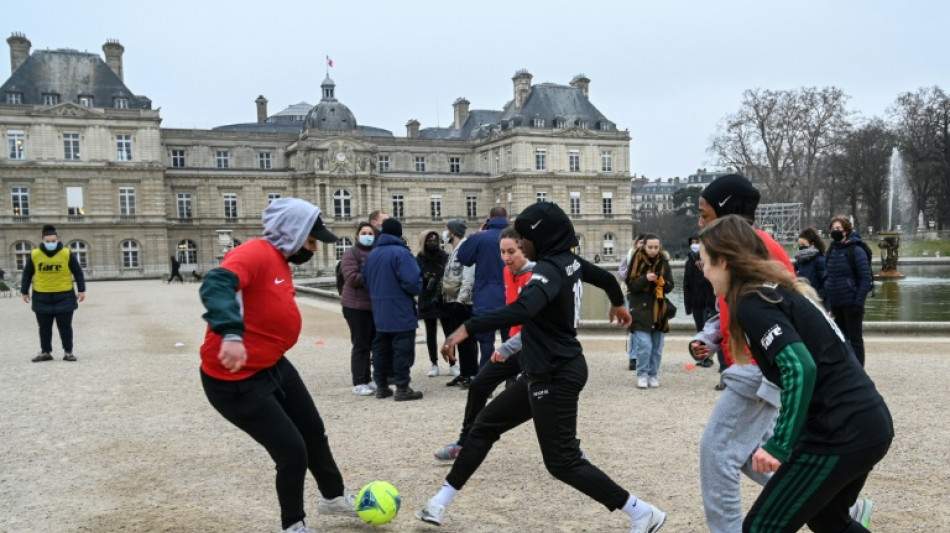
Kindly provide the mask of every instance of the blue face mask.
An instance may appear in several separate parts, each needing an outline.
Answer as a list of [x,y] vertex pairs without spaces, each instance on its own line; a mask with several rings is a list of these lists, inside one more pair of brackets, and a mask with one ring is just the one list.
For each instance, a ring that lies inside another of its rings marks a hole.
[[359,242],[364,246],[368,246],[367,247],[371,246],[374,242],[374,235],[360,235],[358,238]]
[[57,248],[58,244],[58,242],[44,242],[43,244],[45,248],[49,251],[53,251]]

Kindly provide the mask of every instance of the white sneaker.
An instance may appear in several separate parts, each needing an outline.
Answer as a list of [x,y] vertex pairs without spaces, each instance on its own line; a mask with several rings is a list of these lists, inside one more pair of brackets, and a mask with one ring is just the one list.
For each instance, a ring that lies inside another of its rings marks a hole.
[[858,498],[853,506],[849,510],[849,514],[853,520],[859,523],[866,528],[869,527],[869,524],[872,512],[872,502],[870,498]]
[[657,388],[661,385],[660,384],[657,377],[653,376],[654,377],[649,377],[648,382],[649,387],[653,388]]
[[356,501],[355,495],[351,494],[346,494],[329,500],[320,498],[317,503],[317,513],[325,515],[330,515],[350,517],[359,517],[355,507]]
[[432,365],[429,370],[427,374],[428,377],[435,377],[439,375],[439,367],[436,365]]
[[282,533],[313,533],[313,531],[306,526],[302,520],[293,524],[289,527],[282,530]]
[[637,388],[642,389],[646,389],[648,386],[648,380],[647,376],[639,376],[638,379],[637,384]]
[[369,396],[374,394],[376,392],[367,384],[358,384],[352,390],[352,394],[360,396]]
[[452,377],[456,377],[460,376],[460,368],[458,364],[457,363],[450,366],[450,370]]
[[638,521],[633,522],[630,533],[655,533],[663,526],[667,515],[654,506],[650,505],[650,515],[647,517]]
[[445,506],[436,504],[429,500],[425,507],[416,512],[416,517],[422,521],[436,525],[441,525],[443,521],[446,508]]

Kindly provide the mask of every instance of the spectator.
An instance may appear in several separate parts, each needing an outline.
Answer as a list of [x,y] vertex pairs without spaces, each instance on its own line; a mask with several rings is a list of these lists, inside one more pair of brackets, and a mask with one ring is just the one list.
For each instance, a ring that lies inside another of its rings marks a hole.
[[825,284],[825,294],[827,302],[836,323],[851,345],[860,365],[865,366],[865,352],[863,340],[863,320],[867,295],[873,284],[869,257],[860,245],[861,240],[859,236],[853,233],[853,227],[849,217],[843,216],[835,216],[829,225],[833,242],[827,255],[827,276]]
[[420,236],[420,250],[416,257],[422,276],[422,291],[418,297],[418,313],[425,326],[426,344],[431,365],[427,375],[431,377],[439,376],[437,326],[441,324],[444,336],[448,336],[452,330],[448,328],[445,320],[446,310],[443,305],[442,280],[448,255],[440,246],[440,235],[435,231],[425,229]]
[[[683,282],[684,304],[686,315],[692,315],[697,333],[702,331],[704,325],[708,319],[716,314],[716,298],[711,285],[703,275],[703,270],[699,254],[699,237],[695,235],[690,238],[690,249],[685,260]],[[714,364],[710,357],[698,362],[699,366],[708,367]],[[725,368],[725,361],[720,351],[718,355],[721,373]]]
[[176,277],[180,283],[183,283],[183,279],[180,273],[181,264],[174,255],[170,257],[171,269],[171,273],[168,280],[169,285]]
[[[457,257],[461,264],[465,266],[476,265],[473,297],[473,316],[478,316],[505,306],[505,298],[503,273],[504,265],[498,252],[501,231],[508,226],[507,210],[503,207],[494,207],[490,212],[490,219],[486,222],[484,230],[469,237],[459,249]],[[494,351],[495,331],[487,331],[475,335],[480,351],[480,366],[485,366]],[[503,330],[500,335],[503,341],[508,339],[508,330]]]
[[658,376],[662,355],[665,333],[669,331],[666,294],[672,291],[674,284],[670,267],[668,254],[662,249],[659,237],[654,234],[646,234],[643,238],[643,245],[635,252],[626,283],[628,305],[632,318],[630,330],[636,340],[635,346],[638,364],[637,369],[638,379],[636,387],[642,389],[660,387]]
[[[447,260],[442,282],[442,289],[444,301],[447,311],[446,326],[450,331],[454,331],[472,316],[472,298],[475,270],[474,266],[463,266],[457,259],[458,250],[465,241],[467,225],[464,219],[457,218],[448,221],[442,235],[444,242],[452,245],[453,249]],[[478,372],[478,348],[474,338],[470,337],[459,343],[457,363],[453,364],[453,374],[456,368],[459,374],[445,385],[467,387]]]
[[827,275],[826,266],[826,248],[823,241],[814,228],[809,227],[801,231],[798,237],[798,250],[795,255],[793,265],[797,276],[807,279],[820,298],[824,299],[824,287]]
[[[388,218],[382,223],[380,236],[373,251],[367,256],[363,272],[363,281],[369,291],[373,306],[373,312],[376,334],[372,344],[374,377],[377,387],[375,398],[382,399],[394,396],[394,401],[405,401],[421,399],[423,395],[421,391],[414,391],[409,385],[411,380],[410,371],[414,362],[415,334],[418,324],[414,297],[422,291],[421,273],[418,264],[404,244],[402,237],[402,225],[397,219]],[[396,386],[395,396],[387,384],[390,377]]]
[[351,369],[353,388],[351,393],[361,396],[372,396],[377,389],[375,382],[371,379],[371,345],[376,333],[374,321],[372,303],[369,292],[363,283],[362,272],[367,256],[373,248],[375,240],[375,229],[367,222],[360,222],[357,231],[357,242],[343,254],[340,265],[344,283],[341,295],[342,312],[350,331],[351,345]]

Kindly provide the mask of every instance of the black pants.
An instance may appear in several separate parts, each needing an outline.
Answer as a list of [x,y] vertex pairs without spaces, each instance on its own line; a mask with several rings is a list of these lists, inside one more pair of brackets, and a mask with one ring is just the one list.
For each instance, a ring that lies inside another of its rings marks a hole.
[[766,485],[743,522],[743,532],[789,533],[798,531],[806,524],[814,533],[868,533],[867,529],[850,517],[849,508],[855,502],[871,470],[886,454],[890,444],[888,440],[872,447],[856,452],[839,455],[820,455],[796,452],[778,469]]
[[582,354],[572,359],[565,361],[555,373],[541,376],[521,376],[484,408],[478,416],[446,480],[454,488],[461,489],[487,456],[492,446],[502,434],[533,418],[536,434],[546,468],[553,476],[603,504],[611,511],[624,506],[630,494],[618,485],[604,473],[582,457],[576,437],[577,410],[579,394],[587,380],[587,364]]
[[437,322],[441,324],[442,330],[445,337],[448,337],[454,330],[449,329],[446,319],[442,318],[425,318],[424,321],[427,348],[430,361],[432,365],[437,365],[439,358],[439,346],[437,336]]
[[281,511],[282,529],[305,518],[304,503],[304,483],[307,470],[311,472],[323,497],[329,499],[344,495],[344,485],[342,476],[332,456],[324,425],[311,396],[293,365],[285,358],[281,358],[275,366],[261,371],[246,379],[237,381],[218,380],[201,372],[202,384],[209,402],[224,418],[248,434],[265,448],[275,462],[277,495]]
[[387,387],[387,380],[391,377],[394,384],[398,387],[407,387],[411,380],[410,371],[415,359],[415,329],[402,332],[377,332],[372,345],[374,378],[378,388],[382,389]]
[[478,415],[483,409],[487,403],[489,398],[496,388],[502,383],[517,376],[520,372],[520,352],[511,355],[506,361],[500,363],[490,362],[481,368],[471,383],[467,393],[467,399],[465,407],[462,428],[457,443],[464,447],[468,435]]
[[[457,345],[459,366],[461,375],[467,377],[473,377],[479,372],[478,355],[478,347],[475,340],[472,336],[468,336],[465,340]],[[449,334],[453,332],[471,317],[472,307],[456,302],[446,304],[448,309],[448,316],[445,320],[444,323]]]
[[831,310],[835,323],[847,339],[853,350],[861,366],[865,366],[865,351],[863,339],[863,320],[865,309],[861,306],[832,306]]
[[183,279],[179,271],[175,270],[171,274],[168,280],[169,285],[175,278],[177,278],[179,282],[183,283]]
[[375,326],[372,311],[355,309],[343,307],[342,312],[350,330],[351,346],[351,370],[353,385],[367,384],[371,382],[371,367],[372,361],[371,350],[372,342],[375,336]]
[[39,328],[39,334],[42,352],[47,353],[52,353],[52,330],[53,324],[55,321],[59,333],[62,346],[66,353],[72,353],[73,349],[73,331],[71,323],[72,321],[73,311],[69,311],[61,313],[51,314],[37,312],[36,317]]

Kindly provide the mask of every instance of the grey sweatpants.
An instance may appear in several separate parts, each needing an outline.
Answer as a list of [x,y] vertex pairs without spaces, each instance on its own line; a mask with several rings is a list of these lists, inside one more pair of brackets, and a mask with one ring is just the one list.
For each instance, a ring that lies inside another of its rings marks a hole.
[[702,494],[707,523],[711,533],[741,533],[743,518],[740,487],[740,472],[764,486],[772,475],[753,472],[751,459],[756,450],[771,436],[780,403],[780,390],[764,378],[756,365],[733,365],[723,371],[722,379],[726,386],[714,408],[701,439],[700,448],[700,469]]

